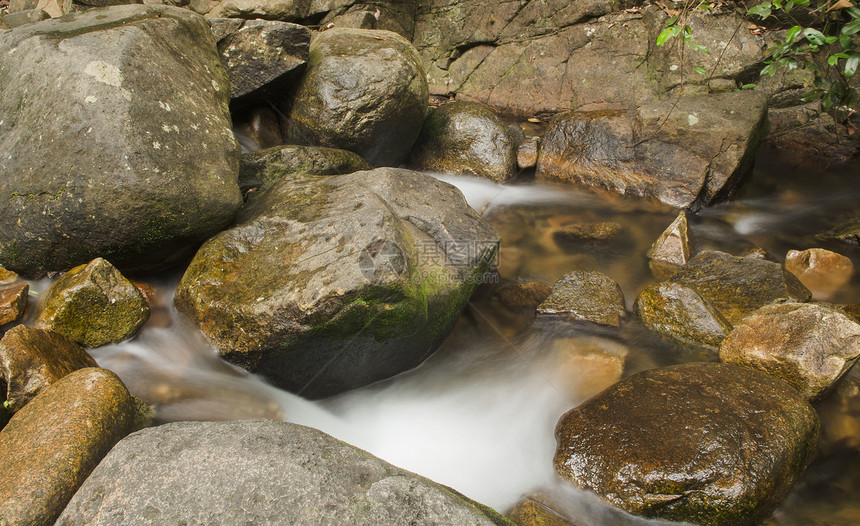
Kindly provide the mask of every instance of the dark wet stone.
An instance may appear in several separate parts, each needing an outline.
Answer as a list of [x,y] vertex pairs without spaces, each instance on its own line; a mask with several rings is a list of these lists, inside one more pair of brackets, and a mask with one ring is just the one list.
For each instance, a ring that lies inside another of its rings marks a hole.
[[499,243],[497,234],[468,206],[459,190],[426,174],[393,168],[382,168],[340,176],[296,175],[283,179],[249,203],[239,217],[237,226],[212,238],[200,249],[180,282],[175,305],[197,322],[224,358],[251,371],[266,375],[281,387],[312,397],[325,396],[383,379],[418,365],[439,346],[492,262]]
[[60,334],[52,331],[27,327],[20,325],[8,331],[0,341],[0,373],[7,387],[6,398],[9,410],[14,413],[18,411],[37,395],[49,386],[76,370],[89,367],[97,367],[95,360],[78,345]]
[[443,105],[433,110],[426,118],[408,160],[409,167],[425,171],[476,176],[498,182],[505,182],[516,176],[516,149],[513,137],[504,122],[490,110],[476,103],[459,101]]
[[530,168],[534,168],[537,163],[540,142],[538,138],[530,137],[520,144],[517,149],[517,166],[522,169]]
[[558,281],[553,287],[550,296],[538,306],[537,311],[538,316],[551,316],[573,321],[589,321],[597,324],[616,327],[620,326],[620,319],[626,315],[625,304],[623,294],[617,283],[603,273],[592,271],[576,271],[568,274]]
[[[244,153],[272,147],[282,145],[284,140],[281,132],[279,118],[273,110],[267,107],[254,107],[248,110],[233,112],[234,126],[237,131],[237,137],[242,145]],[[242,165],[240,161],[240,179],[242,171]]]
[[829,231],[816,235],[816,238],[822,240],[838,240],[856,246],[860,245],[860,218],[855,218],[840,224]]
[[504,284],[499,287],[496,292],[501,303],[510,310],[516,312],[532,312],[549,296],[552,291],[551,287],[541,282],[534,281],[522,283],[513,282]]
[[553,239],[558,247],[564,249],[581,249],[584,244],[599,243],[607,242],[618,238],[623,232],[623,228],[620,224],[612,222],[600,222],[602,223],[579,224],[564,225],[553,233]]
[[767,305],[749,316],[731,332],[721,345],[720,357],[723,362],[736,364],[760,370],[784,379],[812,402],[822,399],[839,379],[848,372],[860,356],[860,324],[837,310],[821,304],[786,304],[782,305]]
[[143,325],[149,317],[150,308],[138,289],[107,261],[100,257],[87,264],[75,267],[51,285],[39,300],[39,314],[37,322],[39,327],[53,330],[86,347],[96,347],[110,343],[116,343],[132,337]]
[[288,106],[286,132],[291,143],[340,148],[355,152],[374,166],[396,166],[404,159],[413,145],[424,120],[429,95],[421,58],[411,44],[398,34],[389,31],[333,28],[313,36],[308,65],[292,97],[279,101]]
[[697,357],[702,360],[716,361],[721,342],[732,331],[732,326],[712,304],[705,299],[692,287],[672,282],[664,282],[650,285],[640,293],[635,302],[636,312],[646,327],[683,346],[691,346],[701,349]]
[[221,60],[227,70],[230,79],[232,103],[241,104],[250,101],[264,102],[267,97],[280,96],[292,86],[302,72],[307,62],[311,33],[308,28],[295,24],[269,20],[248,20],[243,23],[241,27],[219,39],[217,45]]
[[235,181],[240,153],[230,126],[228,77],[220,61],[206,20],[185,9],[166,6],[129,5],[89,11],[25,26],[0,34],[0,149],[4,154],[0,193],[7,213],[0,214],[0,264],[25,276],[41,276],[48,272],[65,270],[102,256],[124,270],[159,270],[186,260],[203,241],[229,224],[243,200]]
[[482,525],[512,525],[506,518],[444,486],[398,468],[318,430],[288,423],[258,419],[229,422],[179,422],[139,431],[122,440],[92,473],[57,521],[57,525],[115,525],[118,521],[136,525],[193,524],[343,524],[372,526],[409,524]]
[[243,155],[240,163],[239,184],[243,192],[255,187],[260,191],[266,190],[285,176],[296,174],[335,175],[347,174],[362,170],[368,170],[372,167],[358,155],[350,151],[323,147],[288,145],[290,146],[278,146]]
[[29,290],[29,285],[25,282],[19,282],[6,285],[0,285],[0,326],[10,323],[20,318],[26,309]]
[[557,449],[554,462],[559,474],[580,487],[594,491],[610,504],[645,517],[690,522],[707,526],[756,524],[779,504],[813,458],[820,426],[815,411],[800,394],[779,378],[744,367],[715,363],[693,363],[646,371],[627,378],[562,416],[556,428]]
[[46,389],[14,415],[0,434],[0,465],[4,466],[0,474],[0,522],[7,524],[50,525],[57,518],[71,498],[93,469],[116,443],[131,431],[134,409],[131,397],[125,387],[116,375],[104,369],[87,368],[73,372]]
[[717,251],[705,250],[697,254],[677,273],[671,278],[672,282],[692,287],[719,312],[730,324],[737,324],[747,316],[759,308],[769,303],[805,302],[811,300],[811,294],[796,277],[784,269],[780,264],[768,261],[735,256]]

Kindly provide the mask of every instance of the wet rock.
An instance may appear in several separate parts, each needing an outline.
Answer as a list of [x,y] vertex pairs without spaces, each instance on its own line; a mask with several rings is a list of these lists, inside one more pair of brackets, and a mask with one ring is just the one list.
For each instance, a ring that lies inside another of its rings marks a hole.
[[14,272],[8,270],[0,266],[0,285],[6,285],[14,283],[18,278],[18,274]]
[[389,31],[334,28],[318,34],[312,39],[308,66],[289,102],[287,132],[291,143],[339,148],[355,152],[375,166],[399,164],[411,149],[423,122],[428,100],[427,85],[420,56],[406,39]]
[[610,339],[595,337],[564,337],[553,339],[548,346],[553,365],[549,380],[573,402],[582,401],[593,396],[621,380],[625,365],[625,361],[629,351],[627,347]]
[[349,151],[331,148],[289,145],[273,147],[243,155],[240,165],[239,184],[244,193],[253,187],[263,192],[285,176],[295,174],[334,175],[347,174],[362,170],[368,170],[372,167],[358,155]]
[[102,256],[124,269],[163,269],[187,258],[201,242],[230,223],[242,200],[236,181],[239,153],[231,128],[228,109],[229,83],[205,20],[187,10],[164,6],[118,6],[100,11],[90,11],[68,18],[49,20],[0,34],[0,82],[3,86],[0,110],[0,148],[6,155],[0,193],[10,212],[0,215],[0,262],[7,268],[29,276],[67,269]]
[[516,175],[516,146],[508,128],[500,118],[488,109],[478,104],[458,101],[443,105],[433,110],[425,120],[408,161],[410,166],[423,171],[470,175],[488,179],[499,183],[508,181]]
[[425,174],[390,167],[339,176],[298,175],[281,180],[255,200],[240,214],[238,226],[214,237],[201,248],[181,280],[176,297],[176,306],[191,316],[227,360],[269,377],[281,387],[315,398],[364,385],[418,365],[441,343],[491,263],[498,247],[498,236],[466,203],[460,191]]
[[706,361],[716,361],[720,344],[731,331],[733,327],[716,308],[692,287],[673,282],[663,282],[647,286],[637,298],[635,304],[636,313],[647,328],[683,346],[696,348],[698,352],[696,358]]
[[763,260],[774,261],[774,259],[768,254],[766,250],[760,247],[753,247],[744,251],[741,255],[746,258],[756,259]]
[[855,218],[838,225],[829,231],[816,235],[816,238],[824,241],[831,240],[838,240],[854,246],[860,245],[860,218]]
[[64,511],[57,524],[113,525],[119,516],[126,522],[143,525],[194,523],[236,524],[240,523],[273,524],[328,523],[367,525],[392,524],[465,524],[476,525],[511,524],[496,512],[432,481],[400,469],[314,429],[288,423],[263,420],[246,420],[231,422],[178,422],[136,432],[119,443],[96,469]]
[[620,194],[653,198],[677,208],[700,207],[729,196],[752,164],[755,151],[766,130],[766,108],[763,97],[747,92],[686,96],[670,101],[662,101],[642,106],[636,111],[604,111],[580,112],[562,115],[552,122],[543,140],[537,167],[538,178],[567,181]]
[[78,345],[60,334],[52,331],[27,327],[20,325],[8,331],[0,341],[0,373],[5,381],[7,388],[5,396],[8,409],[13,413],[17,412],[42,391],[72,372],[84,368],[98,366],[94,359]]
[[[860,140],[847,134],[848,128],[834,120],[832,116],[822,111],[819,103],[814,102],[806,104],[793,104],[788,107],[769,108],[770,133],[767,138],[767,145],[778,151],[779,158],[792,165],[808,163],[808,165],[819,165],[823,163],[843,163],[855,157],[860,150]],[[806,89],[800,88],[801,94]]]
[[552,507],[542,501],[541,496],[535,496],[529,495],[517,503],[506,515],[518,526],[578,526],[570,522],[554,511]]
[[786,304],[765,306],[749,316],[730,333],[720,346],[720,359],[724,362],[754,368],[784,379],[812,402],[822,399],[830,389],[854,364],[860,356],[860,324],[836,310],[820,304]]
[[730,323],[734,325],[759,308],[767,304],[777,303],[805,302],[811,300],[811,294],[796,277],[787,271],[780,264],[769,261],[739,257],[717,251],[705,250],[695,255],[670,281],[693,288],[706,300]]
[[850,259],[840,254],[820,248],[813,248],[802,251],[790,250],[787,254],[785,260],[785,268],[799,279],[812,293],[815,300],[827,300],[833,297],[843,286],[849,282],[854,272],[854,266]]
[[143,325],[149,317],[150,309],[139,290],[107,261],[101,258],[97,258],[87,264],[75,267],[51,285],[43,294],[39,302],[38,326],[55,331],[86,347],[96,347],[110,343],[117,343],[132,337]]
[[0,478],[0,521],[9,524],[52,524],[93,469],[114,445],[131,430],[134,411],[132,400],[125,387],[116,375],[104,369],[88,368],[73,372],[46,389],[12,417],[0,434],[0,464],[4,465]]
[[533,312],[550,294],[552,290],[551,287],[541,282],[533,281],[523,283],[511,282],[500,286],[497,291],[498,298],[503,305],[510,310],[516,312]]
[[602,223],[574,224],[565,225],[553,232],[553,239],[558,247],[564,249],[580,249],[585,244],[590,244],[609,241],[615,239],[623,233],[623,228],[620,224],[611,222],[600,222]]
[[29,285],[25,282],[19,282],[6,285],[0,285],[0,326],[10,323],[17,320],[23,315],[26,308],[29,290]]
[[756,370],[726,364],[693,363],[641,372],[622,381],[564,415],[556,427],[557,450],[554,461],[557,472],[575,484],[598,493],[607,502],[637,515],[705,525],[752,525],[769,514],[780,502],[814,456],[819,427],[817,415],[803,397],[782,380]]
[[78,4],[85,5],[91,7],[102,7],[115,6],[129,4],[135,4],[142,3],[142,0],[73,0]]
[[575,271],[566,275],[555,284],[549,297],[537,307],[537,316],[549,316],[558,317],[573,321],[589,321],[597,324],[616,327],[620,326],[620,319],[626,315],[625,304],[623,294],[617,283],[609,277],[602,273],[593,271]]
[[36,23],[51,18],[45,10],[41,9],[30,9],[8,14],[2,16],[2,20],[8,28],[13,28]]
[[682,210],[677,217],[650,247],[646,255],[650,261],[652,271],[658,279],[666,279],[681,267],[685,265],[690,258],[692,249],[686,213]]
[[[246,112],[240,111],[234,112],[234,125],[237,132],[237,138],[243,148],[243,153],[252,152],[262,148],[268,148],[284,144],[278,117],[272,109],[265,107],[254,107]],[[240,178],[242,171],[242,166],[240,161]],[[251,143],[245,143],[245,136]]]
[[300,25],[283,22],[266,20],[249,20],[244,22],[240,28],[220,39],[217,44],[221,58],[230,78],[232,103],[241,104],[252,100],[263,101],[268,97],[280,96],[292,86],[302,72],[307,62],[311,34],[309,29]]
[[538,138],[530,137],[519,145],[517,149],[517,165],[520,169],[533,168],[537,165],[537,160],[538,156],[540,139]]

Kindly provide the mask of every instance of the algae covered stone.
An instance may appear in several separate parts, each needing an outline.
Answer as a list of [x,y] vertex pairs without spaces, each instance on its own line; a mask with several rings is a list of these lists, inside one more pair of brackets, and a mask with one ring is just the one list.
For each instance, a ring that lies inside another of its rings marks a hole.
[[242,155],[239,173],[239,185],[243,192],[253,188],[263,192],[283,177],[293,174],[340,175],[373,168],[358,155],[350,151],[332,148],[294,145],[272,147]]
[[537,315],[542,316],[549,316],[561,318],[572,321],[585,321],[608,326],[618,327],[622,318],[626,315],[625,303],[622,291],[616,282],[604,274],[596,271],[575,271],[566,275],[555,284],[549,297],[537,307]]
[[52,524],[93,469],[116,443],[131,431],[134,417],[134,404],[126,388],[116,375],[109,371],[97,368],[87,368],[73,372],[46,389],[14,415],[0,434],[0,465],[4,466],[0,474],[0,524]]
[[87,264],[79,266],[71,270],[51,285],[41,298],[39,304],[38,326],[53,330],[86,347],[96,347],[110,343],[116,343],[132,337],[143,325],[149,317],[150,309],[139,290],[107,261],[100,257]]
[[402,169],[381,168],[340,176],[297,175],[283,179],[249,203],[239,217],[237,226],[212,238],[198,252],[179,283],[175,305],[197,322],[225,359],[267,377],[283,388],[312,397],[321,397],[380,380],[420,364],[442,342],[491,263],[498,248],[498,235],[468,206],[459,190],[430,176]]
[[419,170],[481,177],[497,182],[505,182],[516,176],[516,145],[505,123],[489,109],[472,102],[459,101],[442,105],[431,112],[425,120],[415,145],[409,156],[409,165]]
[[429,94],[421,58],[411,44],[403,37],[390,31],[334,28],[315,35],[311,42],[308,66],[288,104],[287,117],[287,133],[291,143],[341,148],[355,152],[375,166],[395,166],[403,160],[413,145],[425,116]]
[[80,346],[56,332],[19,325],[8,331],[0,341],[0,373],[7,386],[6,398],[9,411],[16,412],[22,408],[41,391],[76,370],[89,367],[97,367],[95,360]]
[[562,416],[556,428],[557,448],[554,463],[560,476],[583,488],[592,490],[609,503],[637,515],[711,526],[756,524],[779,504],[814,456],[820,425],[815,411],[802,396],[784,381],[757,370],[720,363],[692,363],[641,372],[624,380]]
[[765,306],[748,317],[730,333],[720,347],[720,357],[723,362],[736,364],[760,370],[784,379],[812,402],[820,400],[840,378],[848,372],[860,356],[860,324],[838,310],[822,304],[783,304]]
[[229,224],[242,201],[236,180],[240,150],[231,129],[228,105],[230,86],[206,20],[188,10],[166,6],[124,5],[78,13],[0,33],[0,151],[4,152],[0,194],[5,210],[0,216],[0,265],[30,277],[65,270],[103,256],[124,270],[163,270],[188,258],[202,241]]
[[494,526],[513,525],[496,512],[444,486],[394,466],[318,430],[294,424],[260,419],[229,422],[179,422],[146,429],[124,438],[95,469],[57,521],[57,525],[115,526],[118,516],[129,524],[158,526],[169,524],[341,524],[369,526],[419,524]]

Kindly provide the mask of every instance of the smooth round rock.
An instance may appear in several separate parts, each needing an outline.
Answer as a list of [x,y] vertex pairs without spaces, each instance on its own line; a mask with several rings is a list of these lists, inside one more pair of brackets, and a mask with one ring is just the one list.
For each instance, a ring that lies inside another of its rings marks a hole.
[[573,321],[588,321],[596,324],[616,327],[620,326],[620,319],[626,315],[625,304],[623,294],[617,283],[609,277],[602,273],[594,271],[575,271],[566,275],[555,284],[549,297],[537,307],[537,315],[542,316],[550,316]]
[[692,363],[641,372],[620,382],[562,416],[556,428],[557,447],[554,462],[558,474],[582,488],[592,490],[609,503],[637,515],[711,526],[756,524],[779,504],[814,456],[819,430],[817,413],[799,393],[783,381],[765,373],[738,366],[716,363]]
[[358,154],[374,166],[396,166],[405,158],[420,131],[426,112],[429,94],[421,57],[412,45],[403,37],[390,31],[340,28],[333,28],[317,34],[311,41],[307,68],[288,103],[287,134],[291,143],[346,149]]
[[516,175],[516,146],[507,126],[497,115],[485,107],[473,102],[459,101],[443,105],[433,110],[425,120],[415,145],[409,157],[409,165],[419,170],[452,174],[469,175],[488,179],[500,183],[508,181]]
[[790,250],[787,254],[785,260],[785,268],[793,274],[813,293],[813,297],[818,300],[827,300],[831,298],[845,285],[849,282],[854,273],[854,265],[850,258],[832,251],[819,248],[813,248],[802,251]]

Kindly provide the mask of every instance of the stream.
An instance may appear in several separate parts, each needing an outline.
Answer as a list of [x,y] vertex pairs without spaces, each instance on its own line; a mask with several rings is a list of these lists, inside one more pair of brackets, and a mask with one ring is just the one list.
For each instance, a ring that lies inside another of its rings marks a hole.
[[[504,513],[525,495],[550,495],[556,512],[581,524],[655,524],[602,505],[594,496],[560,484],[552,467],[554,423],[567,411],[622,375],[683,361],[670,347],[646,331],[629,314],[620,332],[600,333],[557,322],[535,321],[533,314],[512,311],[500,304],[489,285],[480,288],[443,346],[420,367],[387,380],[319,402],[306,402],[220,360],[201,334],[172,308],[172,296],[180,275],[145,280],[153,286],[155,306],[150,320],[135,340],[90,351],[101,365],[118,373],[131,391],[156,407],[158,422],[267,417],[316,427],[395,464],[449,486]],[[466,177],[439,177],[463,190],[469,202],[502,236],[498,268],[502,281],[541,281],[549,285],[572,270],[601,270],[620,284],[629,310],[639,292],[653,280],[645,254],[649,246],[673,220],[677,212],[653,204],[583,191],[567,186],[533,182],[524,174],[523,181],[506,187]],[[858,214],[860,161],[839,168],[789,166],[762,148],[754,170],[734,200],[689,216],[694,250],[715,249],[737,254],[758,246],[780,262],[789,249],[827,248],[848,256],[860,268],[860,249],[849,245],[817,241],[814,235]],[[818,457],[781,507],[764,523],[771,526],[860,524],[860,378],[856,367],[838,391],[817,407],[823,423]],[[604,241],[564,243],[555,234],[563,225],[608,222],[620,224],[620,234]],[[836,303],[860,303],[860,277],[856,276],[829,301]],[[596,345],[610,356],[593,362],[570,361],[571,353]],[[47,282],[37,282],[33,289],[44,290]]]

